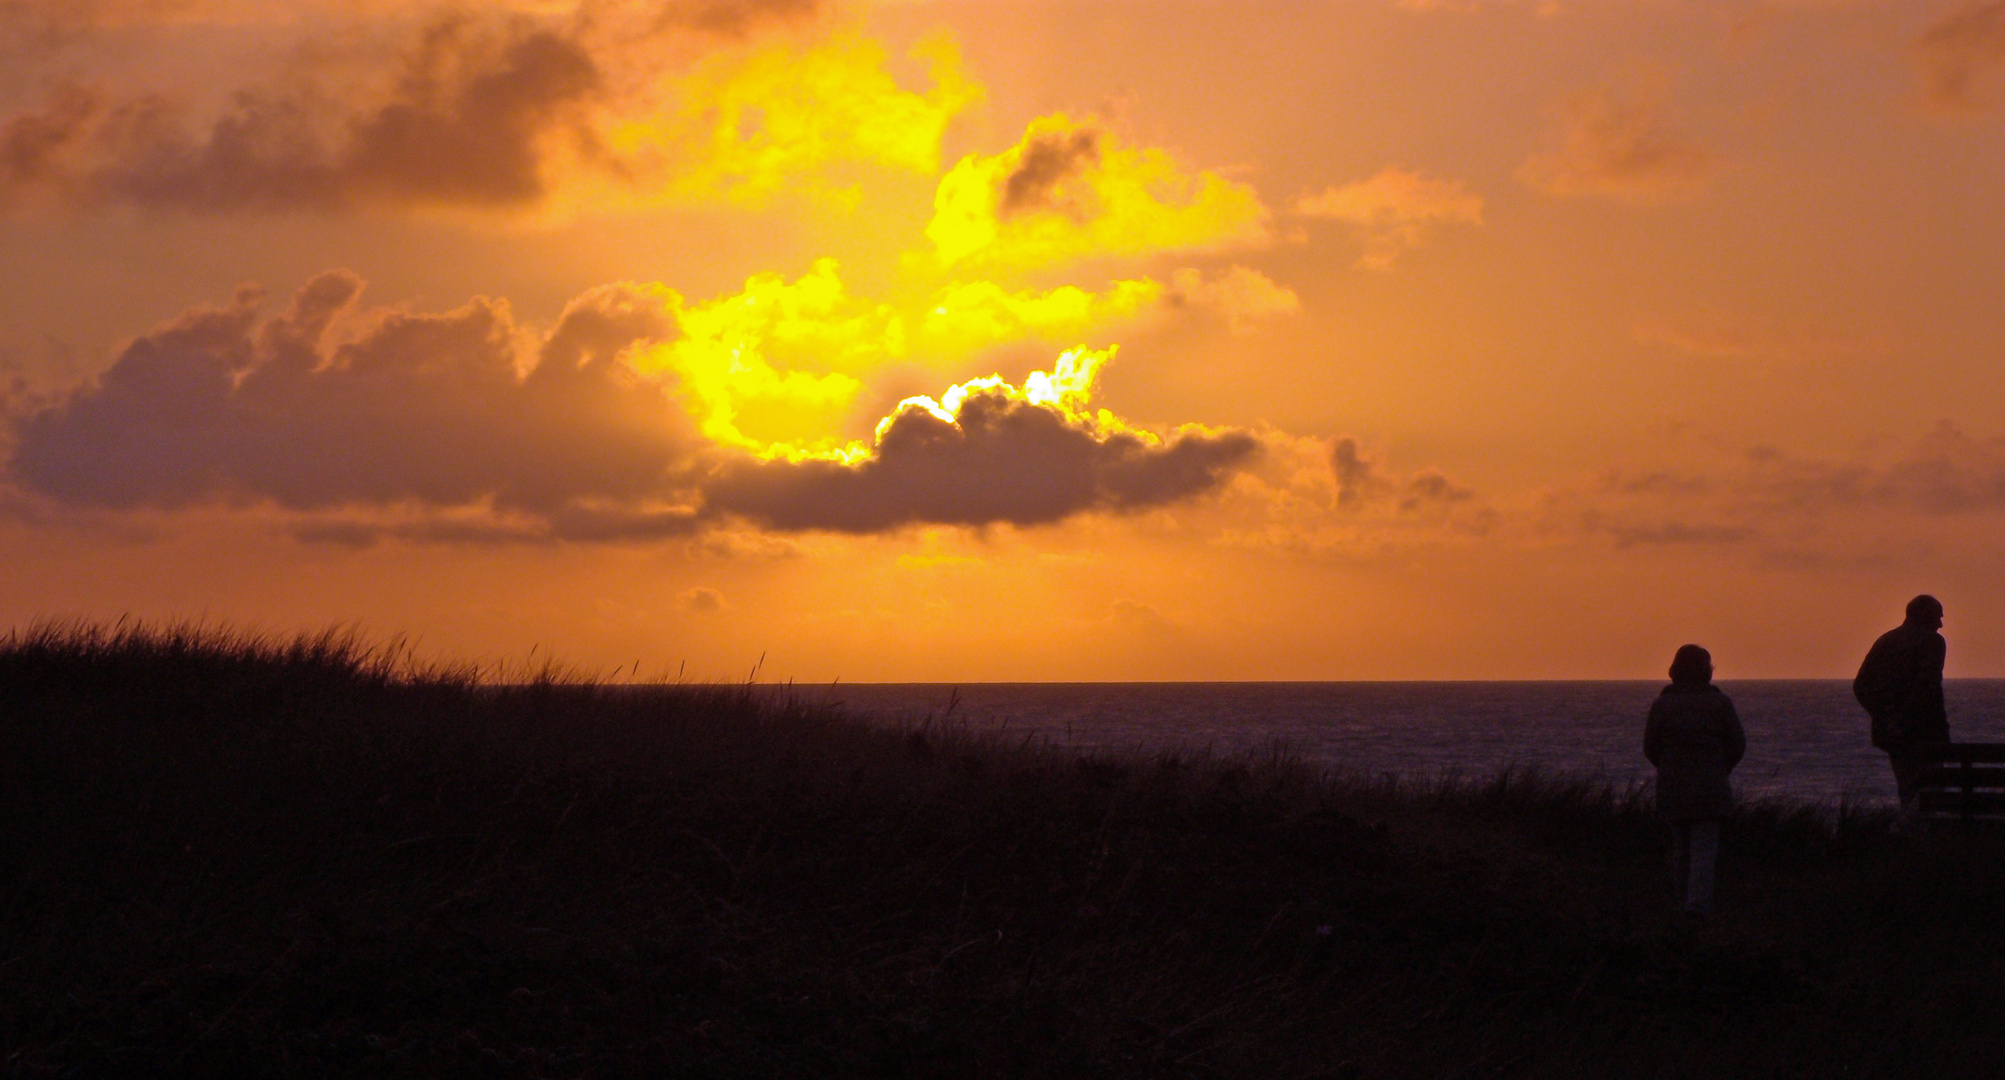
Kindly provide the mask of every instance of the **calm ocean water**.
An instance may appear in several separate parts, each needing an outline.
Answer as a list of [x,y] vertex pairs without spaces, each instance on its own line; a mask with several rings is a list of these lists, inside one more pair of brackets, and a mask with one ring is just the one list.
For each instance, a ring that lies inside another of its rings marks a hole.
[[[1262,750],[1279,739],[1316,762],[1347,770],[1424,777],[1450,772],[1487,775],[1507,765],[1527,765],[1629,783],[1651,775],[1640,749],[1644,717],[1662,682],[1389,682],[1385,683],[877,684],[793,687],[802,699],[839,701],[862,713],[905,721],[941,716],[953,700],[951,717],[979,728],[1001,728],[1081,749],[1136,750],[1209,747],[1222,753]],[[1885,756],[1869,746],[1865,714],[1853,701],[1848,680],[1722,681],[1748,731],[1749,752],[1733,777],[1744,795],[1816,800],[1892,801],[1893,787]],[[1945,686],[1952,736],[1960,741],[2005,741],[2005,680],[1950,680]]]

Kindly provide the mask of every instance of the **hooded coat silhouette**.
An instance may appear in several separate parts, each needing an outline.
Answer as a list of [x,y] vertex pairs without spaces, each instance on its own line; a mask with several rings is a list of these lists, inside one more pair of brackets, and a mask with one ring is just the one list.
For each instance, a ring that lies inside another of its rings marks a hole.
[[1746,745],[1743,726],[1729,697],[1710,682],[1712,672],[1709,653],[1695,646],[1682,647],[1672,668],[1673,681],[1652,704],[1646,724],[1644,750],[1646,758],[1656,767],[1659,814],[1674,822],[1725,818],[1733,800],[1728,776],[1743,757]]

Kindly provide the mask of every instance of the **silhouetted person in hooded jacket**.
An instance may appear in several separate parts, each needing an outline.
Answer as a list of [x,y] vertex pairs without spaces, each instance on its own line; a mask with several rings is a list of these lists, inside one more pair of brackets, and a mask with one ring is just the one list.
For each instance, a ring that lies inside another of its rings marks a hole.
[[1696,644],[1680,646],[1668,671],[1672,681],[1652,704],[1646,725],[1643,751],[1657,771],[1656,789],[1659,813],[1671,824],[1673,885],[1688,914],[1703,915],[1711,911],[1720,826],[1733,801],[1728,777],[1745,753],[1745,732],[1731,700],[1711,682],[1713,669],[1709,652]]
[[1942,684],[1947,645],[1939,630],[1943,623],[1943,607],[1934,597],[1925,594],[1914,597],[1907,605],[1904,624],[1880,636],[1867,654],[1854,681],[1854,695],[1871,717],[1871,744],[1888,752],[1903,810],[1913,813],[1916,781],[1923,763],[1913,755],[1921,744],[1948,742],[1949,738]]

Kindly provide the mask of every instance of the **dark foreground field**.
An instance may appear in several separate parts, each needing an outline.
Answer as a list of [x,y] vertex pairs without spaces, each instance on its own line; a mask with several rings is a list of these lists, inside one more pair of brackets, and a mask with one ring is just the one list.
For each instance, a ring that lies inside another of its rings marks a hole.
[[337,640],[266,646],[208,636],[63,631],[0,644],[0,1076],[1037,1076],[1449,1077],[1996,1076],[2005,1068],[2005,845],[1990,834],[1901,842],[1875,816],[1750,807],[1728,824],[1719,916],[1688,925],[1663,894],[1659,828],[1632,796],[1538,777],[1400,787],[1328,780],[1290,763],[1084,759],[937,730],[889,731],[727,687],[625,691],[562,682],[484,689],[453,673],[415,673]]

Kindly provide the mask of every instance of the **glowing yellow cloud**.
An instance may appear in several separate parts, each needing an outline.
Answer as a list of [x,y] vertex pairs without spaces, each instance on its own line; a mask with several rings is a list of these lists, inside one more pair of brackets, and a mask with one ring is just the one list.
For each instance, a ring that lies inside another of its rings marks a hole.
[[[1120,281],[1099,293],[1069,286],[1046,291],[1010,292],[990,283],[957,283],[927,295],[913,309],[857,298],[846,290],[835,261],[824,259],[791,283],[777,274],[755,274],[737,294],[693,305],[665,287],[656,290],[681,333],[675,341],[645,347],[629,360],[643,375],[672,374],[700,431],[712,441],[763,455],[819,455],[852,452],[838,437],[868,374],[887,362],[910,359],[936,363],[961,362],[992,346],[1015,341],[1086,336],[1140,316],[1166,301],[1166,288],[1153,280]],[[1059,386],[1089,387],[1092,371],[1107,355],[1081,351],[1061,359],[1054,373],[1033,373],[1024,392],[1040,396],[1023,400],[1041,403]]]
[[1063,286],[1047,291],[1011,291],[987,281],[949,285],[938,291],[916,328],[915,338],[927,351],[946,356],[966,356],[995,344],[1026,338],[1077,339],[1103,329],[1127,323],[1165,302],[1165,287],[1152,279],[1114,281],[1105,292],[1096,293],[1074,286]]
[[1252,189],[1209,170],[1190,171],[1160,148],[1127,146],[1100,127],[1057,114],[1033,120],[1019,144],[998,155],[964,157],[940,182],[927,235],[942,266],[981,265],[1009,268],[1046,268],[1093,256],[1129,256],[1257,242],[1265,237],[1268,212]]
[[812,442],[838,427],[862,383],[852,374],[896,353],[902,332],[899,318],[887,307],[859,302],[847,296],[832,260],[822,260],[808,274],[789,284],[777,274],[756,274],[738,294],[690,307],[675,298],[672,312],[683,336],[672,342],[654,346],[630,361],[645,374],[673,373],[704,436],[718,443],[762,452],[774,444]]
[[603,121],[601,140],[636,197],[644,201],[682,201],[718,196],[754,203],[797,185],[825,191],[835,186],[830,168],[851,163],[876,163],[930,174],[939,168],[939,146],[946,125],[984,92],[962,72],[957,47],[946,37],[927,38],[913,52],[928,62],[933,88],[924,94],[900,88],[881,45],[853,34],[841,34],[807,45],[785,40],[710,55],[685,75],[668,79],[649,93],[658,104],[638,110],[631,101]]

